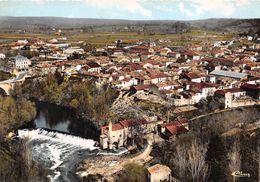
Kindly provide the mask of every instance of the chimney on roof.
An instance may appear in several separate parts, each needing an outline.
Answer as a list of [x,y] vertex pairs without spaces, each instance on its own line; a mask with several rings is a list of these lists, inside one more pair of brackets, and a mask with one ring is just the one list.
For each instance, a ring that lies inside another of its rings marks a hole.
[[185,87],[186,90],[190,90],[190,85],[188,84],[186,84]]
[[109,132],[113,131],[112,130],[112,122],[110,118],[109,120]]

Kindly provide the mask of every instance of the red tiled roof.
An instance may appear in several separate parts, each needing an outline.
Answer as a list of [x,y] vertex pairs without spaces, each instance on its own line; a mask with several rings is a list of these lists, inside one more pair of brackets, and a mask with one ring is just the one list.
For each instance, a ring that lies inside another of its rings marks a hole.
[[[136,119],[131,119],[127,120],[123,120],[118,122],[119,123],[112,124],[112,131],[122,130],[122,129],[134,126],[147,124],[147,121],[144,119],[134,120]],[[110,127],[106,125],[101,127],[104,129],[108,129]]]
[[219,85],[218,84],[203,82],[204,83],[190,82],[186,82],[186,84],[191,85],[192,88],[202,89],[205,88],[210,88],[215,87],[216,89]]
[[248,81],[252,81],[259,80],[260,78],[260,77],[251,77],[246,80]]
[[157,61],[149,59],[148,59],[144,61],[143,60],[142,65],[144,65],[148,63],[154,65],[161,65],[161,63]]
[[135,90],[140,91],[140,90],[144,90],[148,89],[150,85],[138,85],[134,86]]
[[125,78],[122,80],[120,81],[128,82],[133,79],[130,77],[127,78]]
[[214,61],[227,62],[232,62],[235,60],[233,59],[229,58],[231,59],[223,58],[204,58],[201,60],[209,62]]
[[171,172],[171,169],[167,166],[159,164],[156,164],[152,166],[147,168],[147,170],[148,170],[150,174],[155,174],[158,173],[156,174],[161,173],[167,171],[167,172]]
[[115,123],[117,124],[113,124],[112,127],[112,131],[122,130],[124,127],[121,123]]
[[231,93],[242,92],[244,92],[239,88],[231,88],[233,89],[229,89],[217,90],[215,93],[222,95],[224,95],[229,92]]
[[175,122],[165,123],[161,124],[161,127],[165,127],[165,128],[171,135],[178,134],[176,133],[180,130],[186,130],[185,127],[185,126],[188,122],[189,121],[185,118],[182,118],[182,119],[174,121]]
[[177,134],[178,129],[179,127],[175,125],[171,124],[173,125],[169,125],[165,127],[167,131],[168,130],[173,136],[173,134]]
[[186,76],[191,79],[201,78],[201,76],[195,73],[191,73],[193,72],[189,73],[185,73]]
[[151,79],[156,78],[164,78],[169,76],[164,73],[160,72],[161,73],[151,74],[150,78],[153,78]]
[[197,53],[193,51],[188,51],[184,52],[184,55],[191,56],[198,56],[198,53]]
[[124,52],[124,49],[122,48],[113,48],[112,51],[115,52]]
[[242,89],[247,90],[251,90],[260,91],[260,86],[259,85],[249,84],[243,84],[241,87]]
[[255,55],[256,53],[257,52],[249,51],[244,51],[245,54],[251,55]]
[[163,89],[158,91],[162,94],[170,94],[174,91],[170,90],[167,90]]
[[164,123],[159,126],[164,127],[172,125],[179,126],[177,127],[183,126],[187,124],[188,124],[188,120],[185,118],[181,118],[181,119],[169,122],[170,123]]
[[101,67],[99,64],[93,61],[89,61],[91,62],[87,62],[86,65],[90,68],[96,68]]
[[148,47],[147,46],[143,46],[139,45],[141,46],[136,46],[129,48],[131,49],[135,49],[148,50]]
[[131,63],[129,64],[125,67],[129,67],[131,71],[132,70],[138,70],[142,68],[138,63]]
[[196,44],[194,44],[189,47],[194,48],[198,48],[203,46]]
[[139,125],[143,125],[148,123],[147,122],[145,119],[141,119],[137,120],[129,119],[131,120],[126,120],[120,121],[120,123],[123,127],[127,128],[128,127]]
[[176,121],[181,125],[189,124],[188,123],[188,119],[186,118],[182,118]]

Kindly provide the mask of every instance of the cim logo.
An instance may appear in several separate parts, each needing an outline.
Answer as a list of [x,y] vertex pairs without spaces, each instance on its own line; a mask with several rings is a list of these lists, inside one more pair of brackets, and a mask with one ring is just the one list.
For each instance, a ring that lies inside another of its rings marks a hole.
[[250,174],[248,173],[244,173],[241,171],[236,171],[232,173],[232,176],[240,178],[241,177],[246,177],[250,178]]

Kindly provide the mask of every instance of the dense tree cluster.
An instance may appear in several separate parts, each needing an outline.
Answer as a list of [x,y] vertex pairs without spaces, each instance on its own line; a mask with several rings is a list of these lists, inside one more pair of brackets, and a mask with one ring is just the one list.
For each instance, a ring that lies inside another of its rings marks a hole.
[[8,72],[0,71],[0,81],[6,80],[10,79],[13,75],[12,74]]
[[22,86],[16,85],[12,93],[13,96],[17,98],[25,97],[30,98],[32,97],[42,101],[52,103],[69,107],[76,110],[75,111],[79,114],[100,122],[104,121],[109,114],[109,109],[112,103],[117,96],[117,91],[106,85],[99,88],[90,81],[74,80],[63,81],[63,77],[58,73],[50,74],[43,78],[35,80],[26,81]]
[[146,175],[145,168],[141,165],[134,163],[127,163],[124,167],[124,168],[123,172],[119,175],[118,182],[124,181],[125,182],[146,182]]
[[224,109],[224,105],[221,101],[220,103],[220,99],[216,97],[212,96],[209,96],[205,99],[201,99],[200,102],[195,105],[198,109],[199,109],[197,114],[203,114],[214,111],[220,109]]
[[0,181],[18,181],[22,182],[33,181],[46,181],[46,174],[44,169],[31,161],[28,157],[30,155],[25,146],[24,142],[15,141],[11,140],[6,137],[9,132],[13,131],[22,125],[26,123],[31,121],[36,115],[36,111],[35,107],[33,103],[25,99],[21,99],[17,100],[9,96],[5,97],[0,96],[0,162]]
[[173,176],[181,181],[192,182],[199,182],[208,181],[213,182],[217,181],[228,182],[234,180],[232,173],[236,171],[240,171],[250,174],[250,178],[237,178],[236,181],[244,182],[259,181],[260,177],[260,130],[253,122],[259,121],[259,106],[254,106],[252,107],[235,109],[227,112],[220,113],[196,119],[192,123],[191,131],[187,133],[179,135],[174,143],[170,141],[154,147],[152,154],[153,157],[167,165],[172,169]]
[[0,162],[1,160],[0,167],[0,180],[6,182],[13,182],[17,181],[22,182],[45,182],[49,181],[47,178],[47,171],[41,166],[32,161],[31,157],[29,150],[27,150],[25,143],[18,141],[13,142],[7,141],[4,139],[0,137]]
[[11,97],[4,97],[0,96],[0,136],[4,136],[9,132],[14,129],[22,125],[27,122],[30,122],[36,115],[36,111],[35,107],[33,103],[25,99],[17,100],[17,101]]

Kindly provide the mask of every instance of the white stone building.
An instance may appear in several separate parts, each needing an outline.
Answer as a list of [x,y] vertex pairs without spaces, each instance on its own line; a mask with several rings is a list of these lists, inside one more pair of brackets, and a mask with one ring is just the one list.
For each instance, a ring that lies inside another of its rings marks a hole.
[[16,56],[12,58],[13,64],[14,69],[17,69],[19,71],[28,71],[30,64],[31,66],[31,61],[26,57],[19,55]]
[[229,89],[217,90],[215,93],[215,95],[219,97],[221,99],[225,106],[225,108],[232,108],[232,104],[233,100],[238,99],[236,98],[241,98],[246,96],[246,91],[244,91],[239,88],[232,88],[234,89]]
[[6,58],[5,54],[1,53],[0,54],[0,59],[5,59]]
[[152,166],[147,168],[148,174],[148,181],[151,182],[159,182],[163,181],[168,182],[173,181],[172,178],[171,173],[171,169],[167,166],[159,164],[156,164]]

